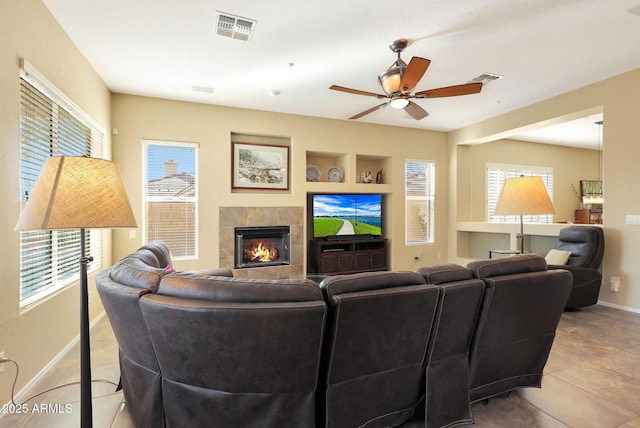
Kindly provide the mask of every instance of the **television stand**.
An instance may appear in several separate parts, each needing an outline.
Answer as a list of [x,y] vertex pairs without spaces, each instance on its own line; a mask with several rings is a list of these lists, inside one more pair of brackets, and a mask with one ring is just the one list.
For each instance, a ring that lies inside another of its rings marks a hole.
[[310,240],[309,245],[309,273],[326,275],[356,273],[361,272],[387,270],[386,244],[387,240],[383,238],[361,239],[332,240]]

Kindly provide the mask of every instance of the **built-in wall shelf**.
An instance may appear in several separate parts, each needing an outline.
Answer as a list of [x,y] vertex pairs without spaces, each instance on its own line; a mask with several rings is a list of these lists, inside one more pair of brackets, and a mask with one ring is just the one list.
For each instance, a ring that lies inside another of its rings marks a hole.
[[[356,159],[355,182],[358,183],[362,182],[362,176],[363,172],[367,171],[371,173],[372,180],[371,184],[391,184],[392,174],[392,158],[387,156],[379,156],[356,154]],[[378,173],[380,175],[381,183],[377,182]]]
[[[392,172],[393,160],[391,156],[386,156],[352,153],[344,153],[313,151],[306,151],[306,167],[316,168],[319,172],[316,180],[307,177],[307,182],[313,186],[315,183],[329,183],[334,185],[347,184],[362,184],[366,186],[371,186],[390,185],[393,176]],[[329,171],[333,168],[339,168],[342,172],[342,179],[339,181],[332,181],[329,177]],[[364,172],[371,172],[371,183],[363,183],[362,178]],[[360,191],[383,192],[381,189],[360,190]],[[382,183],[375,183],[379,173],[381,178]],[[329,191],[336,191],[334,187]]]

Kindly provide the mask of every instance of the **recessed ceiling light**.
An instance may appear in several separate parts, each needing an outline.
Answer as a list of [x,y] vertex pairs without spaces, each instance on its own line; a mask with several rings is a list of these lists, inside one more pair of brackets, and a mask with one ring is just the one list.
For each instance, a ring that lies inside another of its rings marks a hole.
[[193,85],[192,86],[192,91],[197,92],[208,93],[212,93],[214,92],[214,88],[205,86]]
[[269,95],[276,97],[282,94],[282,91],[275,89],[276,90],[272,90],[268,91]]

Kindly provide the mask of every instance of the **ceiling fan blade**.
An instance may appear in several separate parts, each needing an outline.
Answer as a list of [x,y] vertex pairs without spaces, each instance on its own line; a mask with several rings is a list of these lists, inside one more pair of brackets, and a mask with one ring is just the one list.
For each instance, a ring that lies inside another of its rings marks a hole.
[[415,98],[429,98],[446,97],[464,95],[479,93],[482,88],[482,83],[478,82],[476,83],[470,83],[452,86],[433,89],[422,91],[415,93]]
[[329,89],[348,93],[368,96],[372,96],[378,98],[385,98],[388,96],[365,91],[364,91],[348,88],[336,85],[332,85]]
[[353,116],[348,119],[357,119],[362,117],[377,110],[381,109],[387,106],[388,102],[386,102],[371,108]]
[[427,59],[419,57],[412,57],[403,74],[400,86],[400,90],[403,94],[407,94],[413,91],[419,81],[423,76],[429,66],[431,61]]
[[428,116],[430,114],[429,113],[416,103],[410,101],[408,105],[403,109],[416,120],[420,120]]

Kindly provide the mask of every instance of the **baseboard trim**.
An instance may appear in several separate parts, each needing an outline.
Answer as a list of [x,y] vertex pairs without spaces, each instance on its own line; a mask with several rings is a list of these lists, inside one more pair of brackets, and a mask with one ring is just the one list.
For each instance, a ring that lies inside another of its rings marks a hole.
[[619,305],[600,300],[598,300],[598,304],[605,306],[614,308],[626,311],[640,314],[640,309],[636,308]]
[[[80,338],[80,334],[79,334],[66,346],[47,364],[15,395],[14,399],[16,403],[20,403],[26,398],[28,398],[27,393],[33,387],[56,365],[73,346],[79,342]],[[90,330],[107,314],[103,310],[90,324]],[[10,401],[6,404],[10,404]]]

